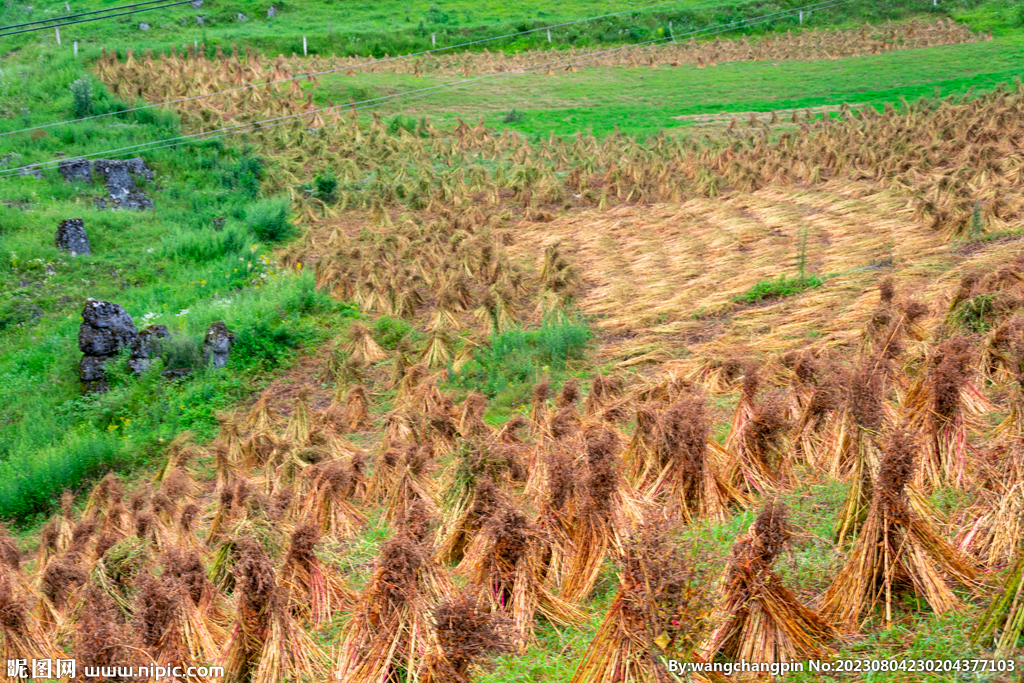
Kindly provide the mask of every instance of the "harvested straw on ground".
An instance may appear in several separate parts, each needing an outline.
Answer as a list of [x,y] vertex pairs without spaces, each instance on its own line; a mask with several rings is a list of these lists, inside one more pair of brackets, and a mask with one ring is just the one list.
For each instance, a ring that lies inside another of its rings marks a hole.
[[855,630],[868,611],[880,602],[884,604],[884,618],[887,625],[893,620],[893,597],[902,590],[909,589],[925,598],[935,613],[942,613],[953,608],[960,602],[947,585],[950,580],[974,591],[977,587],[977,572],[970,560],[936,533],[929,520],[921,517],[909,503],[906,488],[914,474],[919,447],[914,434],[899,428],[889,436],[873,487],[869,510],[848,558],[823,598],[822,612],[833,618],[845,629]]
[[748,531],[735,542],[723,587],[724,599],[720,608],[722,623],[715,629],[704,651],[709,660],[719,655],[730,661],[770,662],[787,662],[822,658],[834,652],[829,644],[839,637],[838,631],[817,613],[804,606],[782,583],[771,567],[788,542],[791,534],[788,524],[788,513],[784,506],[769,501]]

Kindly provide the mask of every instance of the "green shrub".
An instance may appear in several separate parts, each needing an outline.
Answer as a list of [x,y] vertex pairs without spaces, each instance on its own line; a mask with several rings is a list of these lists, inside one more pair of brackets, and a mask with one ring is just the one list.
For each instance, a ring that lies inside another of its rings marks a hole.
[[329,168],[324,173],[316,175],[314,179],[314,196],[326,202],[330,202],[334,200],[338,184],[337,179],[334,174],[333,169]]
[[82,77],[74,81],[70,86],[72,95],[74,115],[78,118],[82,118],[91,114],[93,110],[93,98],[91,84],[88,78]]
[[422,335],[407,321],[386,316],[382,316],[374,322],[374,335],[379,344],[386,350],[395,350],[403,340],[407,339],[414,344]]
[[159,356],[166,370],[194,370],[202,367],[202,351],[201,344],[194,338],[186,334],[172,334],[170,338],[162,341]]
[[582,321],[574,318],[567,318],[560,320],[547,320],[538,328],[530,330],[514,329],[492,335],[488,347],[479,349],[474,356],[454,377],[454,383],[464,388],[479,391],[493,398],[498,397],[498,403],[509,405],[522,402],[533,383],[546,376],[559,377],[566,369],[569,361],[583,358],[586,345],[593,335]]
[[995,311],[993,304],[995,296],[991,294],[982,294],[963,301],[957,305],[952,314],[953,321],[960,326],[973,333],[984,333],[990,328],[993,321],[992,315]]
[[50,509],[65,490],[72,490],[126,464],[130,459],[115,436],[90,431],[70,433],[60,444],[46,449],[20,451],[13,453],[0,463],[0,518],[26,520],[31,516]]
[[800,293],[808,289],[820,287],[823,283],[822,278],[812,275],[807,275],[790,278],[781,274],[777,279],[760,281],[746,292],[733,298],[735,303],[752,304],[767,300],[792,296]]
[[234,224],[221,231],[179,231],[164,239],[164,253],[183,261],[195,263],[202,263],[221,258],[228,255],[238,255],[247,250],[252,241],[246,229],[240,225]]
[[389,134],[395,135],[399,134],[402,129],[410,133],[415,134],[418,125],[416,119],[413,117],[401,115],[397,115],[388,122],[388,130]]
[[260,157],[243,153],[243,158],[236,163],[227,167],[221,177],[223,185],[228,188],[241,191],[251,199],[255,199],[259,191],[259,184],[263,174],[263,163]]
[[289,220],[290,209],[288,200],[284,198],[262,200],[250,205],[246,210],[245,222],[248,229],[262,241],[275,242],[286,239],[292,235],[294,229]]
[[275,368],[290,356],[291,351],[297,346],[300,340],[285,324],[272,325],[264,320],[257,320],[251,325],[237,332],[231,354],[231,362],[240,368],[269,370]]

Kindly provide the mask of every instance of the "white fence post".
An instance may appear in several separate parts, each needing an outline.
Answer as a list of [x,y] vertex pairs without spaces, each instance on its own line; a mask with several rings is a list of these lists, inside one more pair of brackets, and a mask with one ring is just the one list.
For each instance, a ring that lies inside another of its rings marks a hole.
[[307,45],[307,41],[306,36],[303,36],[303,50],[304,56],[308,56]]
[[67,13],[68,12],[70,12],[70,10],[69,3],[65,0],[65,5]]
[[78,41],[74,41],[73,46],[74,52],[74,56],[76,56],[77,58],[78,52]]
[[803,16],[804,14],[802,10],[800,10],[799,13],[799,24],[802,25],[803,23]]
[[436,34],[434,33],[432,33],[432,46],[435,47],[436,47]]
[[547,40],[549,43],[549,45],[552,41],[551,33],[549,27],[547,30]]
[[673,24],[671,20],[669,23],[669,27],[670,35],[672,42],[674,43],[676,42],[674,37]]
[[61,40],[59,30],[60,29],[55,27],[56,43],[57,41],[58,46],[61,45]]

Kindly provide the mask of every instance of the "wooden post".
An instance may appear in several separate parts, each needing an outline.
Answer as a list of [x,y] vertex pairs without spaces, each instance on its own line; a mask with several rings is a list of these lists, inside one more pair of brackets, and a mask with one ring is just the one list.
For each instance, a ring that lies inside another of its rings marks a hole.
[[61,40],[59,30],[60,29],[55,27],[56,43],[57,41],[58,46],[62,45],[61,44]]
[[308,56],[307,45],[307,40],[306,36],[303,36],[303,50],[304,56]]

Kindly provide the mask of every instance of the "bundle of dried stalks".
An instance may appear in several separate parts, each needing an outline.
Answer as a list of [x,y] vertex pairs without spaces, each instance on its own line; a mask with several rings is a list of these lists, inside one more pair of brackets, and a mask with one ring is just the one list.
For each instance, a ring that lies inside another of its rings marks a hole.
[[785,547],[791,535],[786,507],[768,501],[748,531],[735,542],[724,585],[725,596],[720,611],[724,620],[715,630],[705,648],[708,659],[720,655],[731,661],[769,662],[786,662],[821,658],[833,653],[828,643],[839,637],[837,630],[815,612],[802,605],[773,572],[771,566]]
[[553,594],[544,584],[544,558],[550,554],[549,542],[524,514],[508,503],[500,502],[483,522],[479,532],[473,537],[457,570],[468,582],[480,588],[482,598],[492,609],[506,614],[510,619],[515,642],[522,648],[532,639],[535,613],[539,612],[550,622],[559,626],[579,625],[587,616],[572,604]]
[[454,588],[447,573],[433,561],[427,549],[412,535],[402,532],[382,546],[372,575],[353,610],[352,617],[346,626],[336,661],[335,677],[351,683],[378,683],[403,675],[414,681],[419,677],[426,663],[444,652],[437,632],[433,627],[432,613],[439,599],[454,594]]
[[788,401],[781,391],[773,391],[764,396],[760,402],[754,403],[745,381],[744,391],[737,406],[725,447],[732,455],[727,477],[735,486],[744,488],[749,492],[767,492],[792,480],[793,472],[790,437],[791,424],[788,418]]
[[822,610],[846,629],[856,629],[862,616],[880,601],[884,602],[884,617],[887,624],[892,622],[893,596],[901,589],[908,588],[923,596],[936,613],[942,613],[956,606],[960,602],[947,585],[947,581],[955,581],[972,590],[977,590],[977,572],[969,559],[934,532],[931,521],[920,516],[908,502],[906,488],[913,476],[919,447],[914,434],[899,428],[888,437],[873,488],[870,507],[850,555],[824,597]]
[[235,546],[236,556],[234,593],[236,597],[236,611],[235,622],[223,654],[226,680],[235,682],[270,683],[291,678],[308,677],[318,679],[325,677],[326,656],[304,630],[295,623],[278,587],[272,563],[260,544],[250,539],[241,539]]
[[366,528],[366,517],[353,503],[351,499],[356,494],[360,474],[355,471],[354,465],[359,463],[351,460],[347,463],[337,460],[331,460],[308,467],[304,472],[304,476],[309,482],[299,502],[299,517],[314,523],[321,532],[336,538],[350,538]]
[[[699,519],[725,520],[730,505],[746,505],[746,496],[729,482],[727,476],[719,471],[720,463],[711,457],[708,447],[711,427],[703,397],[696,394],[684,394],[662,412],[651,429],[649,414],[638,410],[638,423],[633,445],[647,452],[647,462],[638,477],[637,489],[643,496],[660,504],[665,516],[689,522]],[[636,437],[643,432],[642,441]]]
[[1010,658],[1019,648],[1019,643],[1024,631],[1024,554],[1019,554],[1006,577],[1002,589],[992,602],[980,620],[972,637],[972,644],[994,647],[993,657],[999,659]]
[[621,539],[627,535],[632,524],[643,516],[639,505],[621,474],[619,462],[620,443],[618,434],[604,425],[596,425],[584,433],[585,444],[584,453],[576,470],[571,496],[562,507],[558,524],[566,533],[570,546],[570,552],[560,569],[556,569],[554,575],[560,578],[559,593],[567,602],[578,603],[589,595],[597,581],[604,558],[611,553],[619,554],[621,547]]
[[1006,478],[1011,484],[1008,490],[999,494],[983,491],[978,502],[966,511],[962,525],[962,532],[958,535],[957,544],[958,549],[976,558],[986,567],[997,568],[1011,565],[1024,538],[1024,483],[1020,479]]
[[[641,527],[625,546],[617,591],[597,632],[572,679],[572,683],[659,683],[676,679],[665,662],[669,657],[687,662],[703,661],[696,650],[707,627],[710,605],[685,558],[671,543],[669,529],[661,525],[648,524]],[[694,675],[696,681],[720,681],[725,677]]]
[[282,599],[295,617],[315,627],[329,621],[340,610],[351,604],[353,600],[351,592],[335,572],[320,561],[315,552],[315,547],[320,537],[319,527],[313,523],[298,527],[292,535],[289,549],[278,577],[278,585],[283,594]]
[[962,487],[967,485],[968,470],[969,434],[983,427],[982,415],[995,409],[971,380],[972,343],[966,337],[953,337],[940,345],[930,360],[929,367],[909,391],[904,401],[904,411],[910,418],[915,428],[928,437],[918,476],[919,485],[929,487],[947,484]]
[[424,683],[469,683],[471,679],[469,671],[471,665],[487,655],[510,651],[507,619],[498,612],[491,612],[472,590],[468,589],[459,594],[442,600],[433,613],[433,622],[439,647],[439,651],[428,656],[420,680]]

